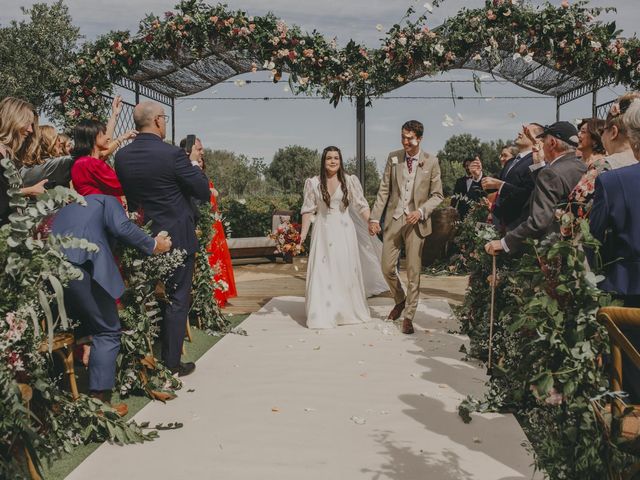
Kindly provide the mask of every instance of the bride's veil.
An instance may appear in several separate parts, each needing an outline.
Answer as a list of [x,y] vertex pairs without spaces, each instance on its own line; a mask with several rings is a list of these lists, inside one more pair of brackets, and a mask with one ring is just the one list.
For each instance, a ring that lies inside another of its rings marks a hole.
[[368,230],[368,226],[364,219],[352,208],[349,208],[349,212],[354,224],[357,236],[358,245],[364,284],[367,297],[373,296],[388,291],[389,289],[383,276],[381,267],[382,247],[382,243],[377,236],[371,236]]

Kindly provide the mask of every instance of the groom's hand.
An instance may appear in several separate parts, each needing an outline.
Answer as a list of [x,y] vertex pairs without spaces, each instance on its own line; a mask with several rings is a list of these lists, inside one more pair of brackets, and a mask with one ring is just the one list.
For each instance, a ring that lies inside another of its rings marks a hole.
[[373,236],[377,234],[381,231],[380,224],[377,222],[371,222],[370,220],[369,225],[369,232],[371,236]]
[[406,223],[410,225],[413,225],[418,223],[421,219],[421,212],[417,210],[406,215]]

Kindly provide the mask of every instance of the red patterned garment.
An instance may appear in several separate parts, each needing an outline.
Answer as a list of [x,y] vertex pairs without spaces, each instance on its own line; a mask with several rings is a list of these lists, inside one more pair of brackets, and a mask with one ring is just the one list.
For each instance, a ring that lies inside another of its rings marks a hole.
[[[214,295],[219,306],[224,308],[229,298],[237,297],[237,292],[235,282],[231,258],[227,243],[223,223],[219,220],[214,223],[215,232],[208,250],[210,254],[209,257],[209,263],[213,268],[215,272],[214,279],[217,282],[224,281],[228,289],[214,289]],[[218,212],[217,200],[212,193],[210,200],[212,211]],[[210,181],[210,188],[213,189],[213,183]]]

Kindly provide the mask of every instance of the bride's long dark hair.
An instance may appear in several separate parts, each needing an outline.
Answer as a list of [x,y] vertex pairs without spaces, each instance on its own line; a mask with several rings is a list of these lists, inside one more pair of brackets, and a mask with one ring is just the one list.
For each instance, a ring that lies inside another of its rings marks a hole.
[[327,206],[330,208],[330,204],[331,198],[327,186],[326,159],[329,152],[337,152],[340,160],[340,165],[337,174],[343,194],[342,202],[345,208],[349,207],[348,190],[346,182],[346,174],[344,168],[342,153],[338,147],[332,146],[328,146],[323,151],[321,159],[320,186],[322,197]]

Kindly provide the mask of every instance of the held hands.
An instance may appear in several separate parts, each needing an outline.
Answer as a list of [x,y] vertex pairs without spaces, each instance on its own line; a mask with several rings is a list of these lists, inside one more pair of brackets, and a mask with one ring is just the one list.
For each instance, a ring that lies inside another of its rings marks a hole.
[[172,245],[171,239],[168,235],[166,231],[161,231],[155,238],[156,246],[153,252],[155,254],[160,254],[169,251]]
[[377,222],[369,221],[369,233],[372,237],[380,233],[381,229],[380,224]]
[[484,190],[496,190],[500,189],[500,188],[504,182],[495,178],[491,177],[485,177],[487,176],[483,177],[481,181],[481,185]]
[[422,213],[418,210],[411,212],[406,215],[406,223],[410,225],[414,225],[418,223],[421,219],[422,218],[421,214]]
[[503,247],[501,241],[499,240],[494,240],[485,244],[485,251],[490,255],[496,256],[497,255],[502,251],[503,251]]

